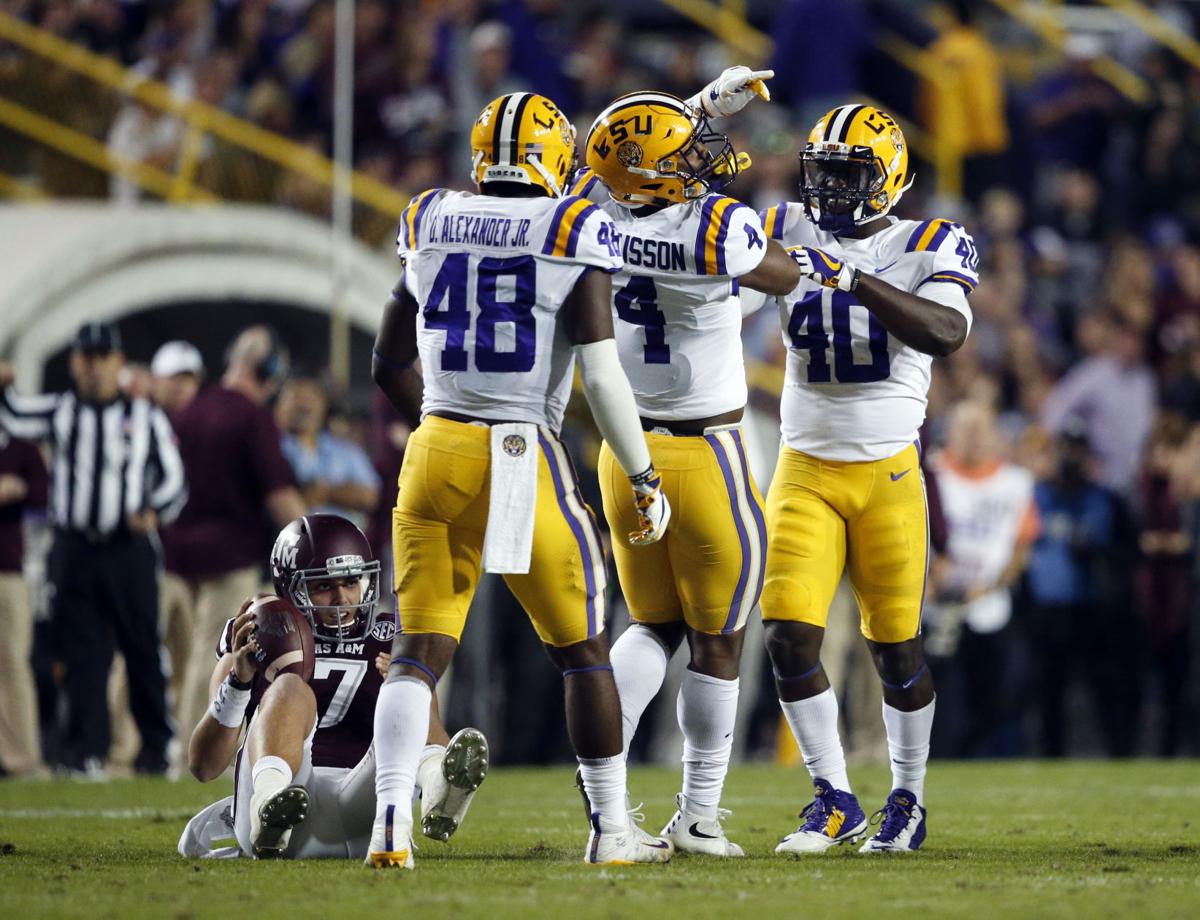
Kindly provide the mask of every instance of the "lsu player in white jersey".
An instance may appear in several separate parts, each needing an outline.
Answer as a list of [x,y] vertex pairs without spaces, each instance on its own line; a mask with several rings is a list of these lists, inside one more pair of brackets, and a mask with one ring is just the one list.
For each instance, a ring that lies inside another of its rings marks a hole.
[[893,771],[893,790],[877,816],[879,828],[861,847],[863,852],[913,851],[925,840],[924,783],[934,709],[934,686],[922,655],[921,618],[927,563],[927,510],[916,437],[924,419],[932,358],[951,354],[964,343],[972,321],[967,298],[978,282],[976,245],[961,226],[947,220],[903,221],[887,215],[911,183],[904,136],[892,117],[870,105],[845,105],[832,110],[815,125],[801,154],[800,200],[768,208],[763,214],[765,231],[791,251],[808,280],[778,302],[788,356],[781,408],[782,448],[767,499],[768,549],[762,611],[781,704],[817,789],[802,826],[779,843],[777,853],[814,853],[865,836],[869,824],[851,789],[837,727],[837,704],[819,657],[830,601],[846,567],[861,611],[861,626],[883,685],[883,714]]
[[374,379],[402,412],[421,419],[406,448],[392,522],[400,628],[375,714],[377,810],[368,862],[379,867],[412,867],[410,800],[434,687],[453,657],[481,570],[502,573],[564,677],[568,728],[593,810],[585,860],[593,864],[666,862],[673,851],[670,842],[643,832],[628,815],[619,705],[604,630],[605,561],[599,530],[579,491],[576,475],[558,435],[578,359],[586,395],[599,428],[628,470],[626,501],[634,509],[632,542],[649,545],[662,537],[670,512],[638,423],[636,404],[617,357],[610,310],[611,275],[623,266],[610,219],[583,198],[563,194],[576,158],[574,129],[549,98],[517,92],[494,100],[480,113],[470,136],[478,194],[432,189],[415,197],[402,216],[398,244],[405,274],[387,307],[375,347]]
[[[754,210],[720,193],[750,161],[708,123],[708,114],[733,114],[758,93],[769,99],[762,80],[772,74],[741,67],[728,69],[714,84],[687,102],[661,92],[638,92],[616,99],[595,120],[584,143],[588,167],[577,176],[574,189],[587,191],[613,221],[626,266],[614,277],[614,309],[620,361],[632,385],[650,453],[674,512],[669,534],[652,548],[632,547],[615,538],[612,551],[633,622],[613,645],[612,659],[621,705],[626,753],[643,712],[663,685],[670,657],[686,638],[691,656],[678,696],[677,712],[684,739],[682,788],[675,813],[663,831],[679,851],[735,858],[745,854],[725,836],[719,804],[731,754],[739,688],[739,666],[745,626],[762,590],[767,531],[761,497],[748,467],[740,424],[748,394],[743,363],[739,285],[775,295],[788,293],[802,280],[798,267],[779,244],[768,240]],[[634,508],[624,499],[626,470],[607,442],[602,446],[598,471],[606,516],[615,535],[635,527]]]

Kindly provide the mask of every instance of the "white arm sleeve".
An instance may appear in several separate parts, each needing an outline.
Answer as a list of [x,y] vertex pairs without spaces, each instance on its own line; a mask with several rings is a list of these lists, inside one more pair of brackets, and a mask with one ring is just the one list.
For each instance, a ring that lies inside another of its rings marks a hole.
[[611,338],[576,346],[574,350],[579,362],[584,391],[597,426],[627,475],[634,476],[646,471],[652,464],[639,419],[637,407],[630,385],[620,364],[615,340]]

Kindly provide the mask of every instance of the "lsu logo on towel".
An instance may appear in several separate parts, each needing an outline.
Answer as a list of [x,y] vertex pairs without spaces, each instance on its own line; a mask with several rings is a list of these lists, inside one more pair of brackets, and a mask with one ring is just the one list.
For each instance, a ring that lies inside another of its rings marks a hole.
[[520,435],[513,434],[507,436],[503,439],[502,446],[505,453],[512,457],[519,457],[525,454],[527,447],[525,438]]

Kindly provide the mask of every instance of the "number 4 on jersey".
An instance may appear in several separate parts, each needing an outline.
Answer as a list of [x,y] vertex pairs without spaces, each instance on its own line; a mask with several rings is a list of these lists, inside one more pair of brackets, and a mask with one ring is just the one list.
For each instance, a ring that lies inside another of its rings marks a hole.
[[645,331],[644,360],[645,364],[670,364],[670,348],[665,341],[666,315],[657,307],[657,293],[652,276],[632,275],[627,285],[615,294],[614,300],[618,317],[625,322],[643,327]]

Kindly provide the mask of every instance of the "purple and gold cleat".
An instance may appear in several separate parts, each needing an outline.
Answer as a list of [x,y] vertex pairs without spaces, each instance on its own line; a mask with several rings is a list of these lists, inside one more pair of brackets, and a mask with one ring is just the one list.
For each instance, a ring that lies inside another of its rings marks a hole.
[[860,847],[860,853],[893,852],[912,852],[921,848],[926,836],[926,809],[917,803],[915,794],[905,789],[896,789],[891,792],[884,807],[872,816],[871,823],[879,823],[879,830]]
[[805,821],[796,831],[784,837],[775,849],[776,854],[795,855],[820,854],[834,846],[858,840],[868,826],[866,817],[855,796],[851,792],[834,789],[825,779],[814,779],[815,798],[803,811],[800,816]]

